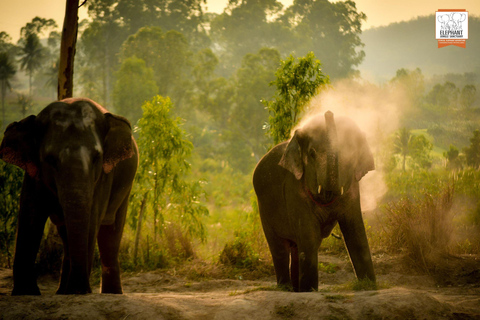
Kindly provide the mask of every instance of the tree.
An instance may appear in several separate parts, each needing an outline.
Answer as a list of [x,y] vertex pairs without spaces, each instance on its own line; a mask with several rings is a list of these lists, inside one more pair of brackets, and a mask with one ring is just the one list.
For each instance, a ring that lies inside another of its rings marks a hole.
[[246,0],[242,1],[234,0],[229,0],[227,9],[211,21],[211,34],[214,41],[220,45],[222,49],[218,51],[222,59],[221,74],[225,76],[230,75],[236,68],[240,67],[242,59],[246,54],[259,51],[262,47],[283,47],[289,28],[284,28],[278,23],[271,21],[282,9],[282,4],[276,0]]
[[45,56],[44,53],[44,49],[40,42],[38,35],[34,33],[28,33],[26,37],[22,42],[20,46],[20,66],[22,70],[26,70],[29,76],[29,95],[32,96],[32,79],[34,72],[40,68]]
[[117,74],[117,80],[114,89],[114,105],[116,112],[128,118],[132,123],[136,124],[141,117],[142,104],[146,101],[151,99],[157,94],[159,90],[154,80],[153,72],[151,68],[147,68],[145,62],[141,59],[135,57],[131,57],[123,61],[123,62]]
[[433,87],[426,97],[427,101],[435,105],[443,107],[455,107],[458,99],[459,90],[454,83],[447,81],[443,85],[437,84]]
[[0,86],[1,90],[2,108],[2,132],[4,131],[6,126],[5,109],[5,101],[7,89],[11,89],[10,81],[16,73],[16,69],[14,64],[7,51],[3,52],[0,52]]
[[423,97],[425,89],[424,78],[420,68],[416,68],[415,70],[411,71],[404,68],[397,70],[396,75],[391,81],[391,83],[400,87],[404,89],[407,96],[412,104],[418,104]]
[[11,43],[12,39],[7,33],[2,31],[1,33],[0,31],[0,52],[6,52],[12,55],[13,57],[16,53],[17,48],[18,49],[15,45]]
[[[138,121],[138,142],[140,153],[140,163],[136,178],[134,193],[134,203],[131,210],[133,225],[136,226],[137,219],[136,215],[137,209],[146,197],[150,194],[151,201],[146,204],[149,210],[153,211],[154,237],[162,233],[163,228],[169,223],[175,223],[182,226],[183,233],[205,240],[205,228],[200,218],[208,214],[208,210],[199,203],[199,199],[205,194],[199,181],[189,182],[187,176],[190,171],[190,165],[187,161],[191,154],[193,146],[191,142],[186,139],[186,134],[182,128],[180,118],[172,119],[169,112],[173,106],[169,98],[157,96],[150,101],[145,102],[142,107],[144,116]],[[157,227],[159,221],[161,228]]]
[[461,94],[460,98],[462,106],[466,108],[470,108],[474,103],[476,98],[476,87],[473,85],[465,85],[461,92]]
[[164,30],[174,30],[183,34],[195,48],[206,48],[209,44],[209,40],[202,23],[204,22],[202,5],[207,2],[204,0],[119,0],[115,10],[121,18],[122,22],[128,30],[129,34],[134,34],[141,28],[145,26],[157,26]]
[[403,128],[398,131],[397,131],[394,143],[394,149],[395,153],[400,153],[403,158],[402,165],[402,169],[405,173],[406,169],[406,158],[410,153],[410,148],[412,136],[410,131],[406,128]]
[[449,150],[443,153],[443,155],[446,159],[447,163],[446,164],[447,168],[452,169],[461,169],[462,165],[459,156],[459,151],[455,146],[451,145],[450,144],[449,149]]
[[316,59],[314,54],[311,52],[304,57],[296,59],[291,55],[286,59],[281,61],[281,65],[275,73],[276,79],[270,84],[276,86],[276,92],[273,100],[264,102],[270,112],[269,122],[269,132],[273,139],[275,145],[290,138],[291,131],[298,122],[308,102],[318,91],[320,87],[329,83],[329,77],[322,72],[320,61]]
[[327,74],[334,78],[341,78],[358,73],[354,68],[363,61],[365,54],[362,48],[364,46],[360,38],[362,22],[366,20],[366,15],[362,12],[358,12],[354,1],[349,1],[306,0],[295,0],[292,6],[287,9],[284,15],[281,19],[296,35],[295,53],[300,55],[305,54],[309,51],[313,51],[317,57],[321,60]]
[[78,27],[78,12],[79,0],[67,0],[66,5],[65,14],[62,32],[60,55],[58,66],[58,83],[57,100],[73,97],[73,83],[74,65]]
[[406,160],[409,156],[411,160],[411,166],[415,168],[428,168],[432,166],[432,161],[430,156],[430,152],[433,148],[433,144],[422,134],[418,135],[412,135],[410,130],[404,127],[396,132],[394,143],[394,152],[399,153],[402,157],[402,169],[405,173],[406,169]]
[[410,155],[412,159],[413,165],[414,167],[418,168],[429,169],[432,165],[432,161],[430,155],[430,153],[433,148],[433,144],[429,141],[428,142],[427,138],[422,134],[411,137],[409,148]]
[[[242,60],[242,65],[236,72],[234,76],[234,83],[236,90],[232,103],[232,108],[228,126],[231,133],[231,138],[237,140],[232,146],[231,161],[237,162],[236,168],[241,167],[244,172],[248,172],[258,162],[265,152],[267,144],[267,138],[263,129],[268,119],[268,113],[262,101],[275,93],[275,89],[269,85],[275,78],[275,72],[281,63],[280,54],[277,49],[263,48],[256,54],[247,54]],[[244,149],[244,156],[239,157],[240,153],[232,152],[235,150],[239,152],[240,148]]]
[[88,0],[88,13],[92,20],[86,27],[82,34],[78,47],[79,54],[77,63],[79,72],[79,82],[84,90],[83,94],[98,101],[105,106],[111,106],[112,91],[114,84],[112,77],[115,70],[118,70],[118,54],[122,44],[128,35],[121,23],[121,20],[116,9],[117,0]]
[[56,23],[53,19],[49,19],[41,18],[37,16],[37,17],[33,18],[31,22],[27,23],[24,27],[21,28],[21,38],[26,39],[30,34],[34,34],[38,35],[44,32],[45,32],[46,29],[50,29],[57,28],[57,24]]
[[467,165],[475,168],[479,168],[480,166],[480,130],[476,129],[478,130],[473,131],[473,136],[470,140],[470,146],[465,148],[465,153]]
[[122,46],[121,58],[124,59],[135,56],[145,61],[147,67],[152,68],[156,82],[159,88],[160,95],[171,97],[176,104],[180,104],[180,100],[185,97],[186,87],[185,80],[186,82],[190,61],[191,53],[186,39],[181,33],[172,30],[165,33],[158,27],[143,27],[136,34],[129,36]]

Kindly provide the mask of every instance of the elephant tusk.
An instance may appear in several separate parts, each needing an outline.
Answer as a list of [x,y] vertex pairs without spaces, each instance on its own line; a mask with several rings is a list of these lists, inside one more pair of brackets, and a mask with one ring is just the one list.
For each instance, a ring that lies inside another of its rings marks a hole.
[[342,187],[341,187],[341,194],[342,196],[344,192],[344,188]]
[[318,187],[318,194],[320,194],[322,187],[320,184]]

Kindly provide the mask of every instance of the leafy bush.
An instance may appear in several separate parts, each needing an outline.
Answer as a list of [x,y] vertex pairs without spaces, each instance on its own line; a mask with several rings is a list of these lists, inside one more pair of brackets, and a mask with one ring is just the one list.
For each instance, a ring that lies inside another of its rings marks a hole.
[[219,259],[222,264],[235,267],[241,268],[254,269],[258,265],[260,260],[258,255],[253,249],[246,234],[247,233],[236,233],[236,236],[234,240],[227,243],[221,253]]
[[18,205],[19,201],[23,177],[23,171],[20,169],[1,160],[0,161],[0,267],[11,267],[17,220]]

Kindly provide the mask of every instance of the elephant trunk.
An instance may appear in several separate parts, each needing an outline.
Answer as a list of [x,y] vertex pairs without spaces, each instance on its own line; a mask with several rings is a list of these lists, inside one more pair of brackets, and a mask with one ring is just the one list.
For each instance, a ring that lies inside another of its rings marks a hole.
[[85,188],[61,186],[58,191],[59,200],[63,211],[65,224],[66,236],[64,240],[64,246],[67,246],[64,251],[64,257],[68,262],[69,270],[62,270],[62,272],[68,272],[68,275],[62,275],[62,279],[66,279],[66,283],[61,284],[66,290],[60,293],[77,294],[90,293],[89,277],[91,269],[90,261],[92,260],[90,256],[92,252],[91,248],[94,241],[94,232],[91,219],[92,203],[92,192]]
[[338,140],[336,127],[334,119],[334,115],[331,111],[327,111],[325,114],[326,131],[327,139],[327,159],[326,190],[326,196],[332,198],[336,195],[341,194],[339,186],[338,154]]

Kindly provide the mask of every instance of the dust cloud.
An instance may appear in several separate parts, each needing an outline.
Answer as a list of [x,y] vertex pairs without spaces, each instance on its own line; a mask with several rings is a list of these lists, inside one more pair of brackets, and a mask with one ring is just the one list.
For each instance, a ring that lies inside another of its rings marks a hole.
[[368,173],[360,182],[362,211],[367,212],[375,209],[378,201],[386,192],[387,188],[383,179],[381,157],[378,156],[382,151],[389,136],[399,128],[399,121],[402,110],[408,109],[408,100],[402,87],[387,84],[380,86],[358,79],[348,79],[335,82],[326,88],[321,90],[319,94],[312,99],[302,120],[292,132],[315,116],[322,116],[328,110],[332,111],[335,117],[344,116],[353,120],[366,135],[367,141],[375,158],[376,170]]

